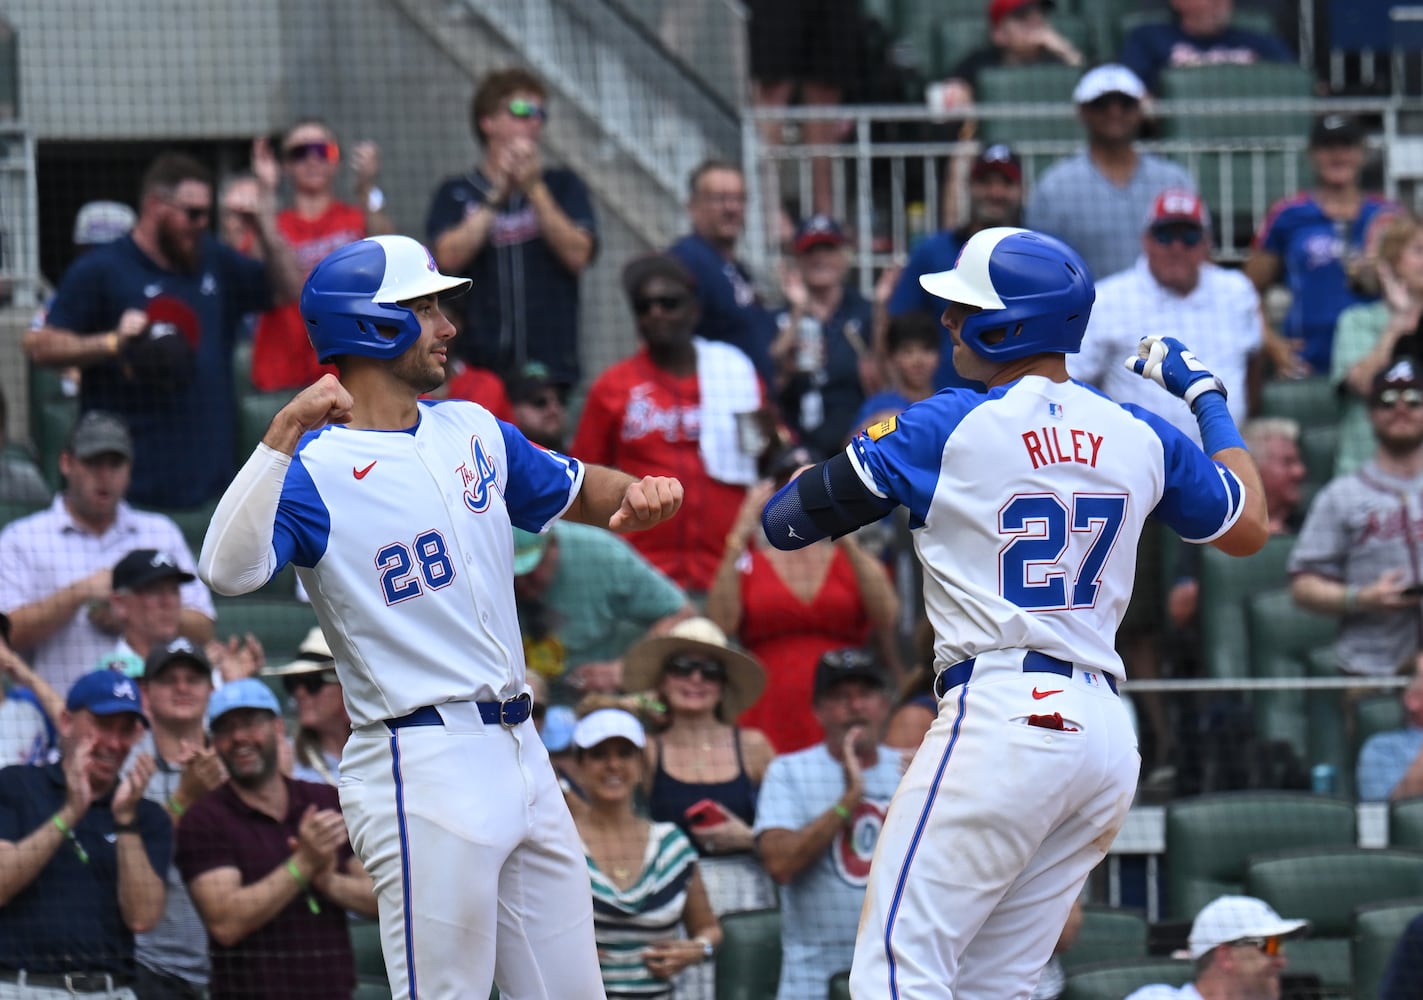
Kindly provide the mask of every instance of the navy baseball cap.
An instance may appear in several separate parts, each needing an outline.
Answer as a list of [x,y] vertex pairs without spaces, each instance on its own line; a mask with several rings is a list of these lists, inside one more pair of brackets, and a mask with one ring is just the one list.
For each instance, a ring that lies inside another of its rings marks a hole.
[[104,717],[130,713],[136,714],[145,726],[149,726],[149,721],[143,711],[138,689],[134,681],[122,673],[114,670],[102,669],[82,675],[71,687],[66,698],[66,708],[70,713],[84,709],[96,716]]
[[150,652],[145,661],[142,676],[145,680],[153,678],[173,663],[180,661],[188,662],[206,675],[210,675],[213,668],[204,653],[186,637],[180,636],[163,645],[156,645]]
[[230,682],[224,685],[213,694],[209,701],[206,713],[206,722],[210,730],[218,719],[229,712],[241,709],[256,709],[269,711],[275,716],[281,715],[281,708],[274,693],[264,682],[250,677]]
[[161,581],[172,579],[184,584],[197,579],[194,575],[180,568],[168,553],[153,549],[137,549],[129,552],[112,569],[112,588],[116,591],[137,591]]
[[880,688],[887,687],[887,678],[873,655],[854,647],[830,651],[822,655],[817,665],[813,682],[813,700],[818,700],[840,682],[851,679],[864,681]]
[[828,215],[816,214],[809,217],[798,227],[794,242],[794,250],[798,255],[816,247],[822,246],[839,247],[847,244],[848,240],[838,222]]

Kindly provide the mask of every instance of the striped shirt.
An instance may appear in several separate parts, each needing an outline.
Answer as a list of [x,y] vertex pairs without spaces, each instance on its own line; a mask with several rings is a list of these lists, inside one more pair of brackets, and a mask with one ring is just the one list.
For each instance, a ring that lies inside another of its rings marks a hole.
[[621,890],[588,854],[588,865],[592,886],[595,934],[607,998],[650,998],[671,996],[671,983],[651,975],[641,957],[648,943],[679,936],[687,895],[687,886],[694,872],[697,855],[688,838],[672,823],[652,823],[641,871],[635,883]]

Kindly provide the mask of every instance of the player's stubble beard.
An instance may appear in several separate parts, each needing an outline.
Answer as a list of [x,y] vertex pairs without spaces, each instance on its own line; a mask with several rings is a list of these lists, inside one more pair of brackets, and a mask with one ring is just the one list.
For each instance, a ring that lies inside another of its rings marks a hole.
[[448,363],[438,361],[425,344],[418,342],[394,361],[391,373],[400,381],[422,394],[432,392],[442,386],[446,380],[448,371]]

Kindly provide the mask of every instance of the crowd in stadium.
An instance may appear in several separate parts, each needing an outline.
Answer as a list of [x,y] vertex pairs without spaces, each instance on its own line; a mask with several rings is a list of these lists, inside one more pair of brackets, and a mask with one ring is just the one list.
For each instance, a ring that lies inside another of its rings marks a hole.
[[[544,162],[549,89],[525,68],[496,69],[479,81],[468,116],[481,155],[432,191],[424,232],[433,270],[474,279],[470,293],[440,303],[458,333],[439,398],[472,399],[541,447],[641,476],[674,476],[686,490],[677,518],[629,536],[559,520],[541,534],[514,529],[514,589],[537,725],[586,850],[608,995],[713,999],[725,917],[780,908],[780,1000],[820,997],[849,965],[874,841],[902,770],[937,715],[932,642],[909,553],[913,531],[903,516],[792,552],[765,543],[760,511],[796,472],[945,387],[983,388],[961,376],[923,275],[952,268],[966,240],[991,226],[1023,226],[1060,237],[1096,275],[1096,304],[1071,376],[1201,437],[1187,405],[1122,366],[1144,335],[1176,336],[1212,364],[1261,473],[1276,548],[1250,588],[1213,593],[1210,555],[1160,533],[1144,536],[1135,591],[1117,642],[1143,754],[1141,802],[1241,789],[1307,790],[1315,763],[1315,789],[1354,802],[1404,803],[1423,789],[1423,222],[1366,184],[1370,122],[1335,112],[1315,117],[1308,134],[1309,183],[1273,204],[1240,269],[1214,264],[1218,223],[1187,168],[1138,147],[1165,72],[1298,59],[1280,36],[1234,25],[1230,0],[1171,0],[1172,18],[1137,26],[1113,61],[1092,66],[1055,23],[1052,0],[992,0],[984,5],[981,47],[968,49],[928,99],[948,116],[974,106],[981,74],[996,67],[1061,63],[1082,69],[1072,94],[1083,146],[1033,178],[1009,143],[987,143],[960,164],[969,197],[862,294],[851,277],[853,232],[835,216],[829,162],[815,161],[810,205],[786,205],[778,269],[758,275],[740,257],[749,206],[742,165],[710,158],[687,177],[685,236],[620,264],[637,350],[601,371],[586,370],[579,291],[600,244],[594,196],[576,170]],[[11,441],[0,463],[0,920],[0,997],[348,997],[366,985],[359,944],[376,911],[371,881],[349,845],[337,795],[350,724],[333,655],[313,615],[286,649],[261,642],[260,616],[233,627],[196,573],[202,524],[253,445],[243,406],[286,398],[336,368],[318,361],[297,303],[307,273],[337,246],[393,230],[379,183],[383,151],[307,117],[252,147],[250,171],[222,177],[182,152],[155,157],[132,209],[122,199],[87,204],[74,221],[75,258],[22,341],[30,365],[59,384],[79,415],[54,455],[58,492],[42,457]],[[1140,999],[1276,997],[1286,956],[1308,921],[1244,894],[1236,885],[1179,916],[1184,962],[1172,987],[1148,987]],[[769,0],[751,3],[753,105],[839,104],[850,15]],[[1131,691],[1130,680],[1261,677],[1283,631],[1224,631],[1210,619],[1219,602],[1287,591],[1286,622],[1332,638],[1271,676],[1406,677],[1401,688],[1342,687],[1273,704],[1300,717],[1280,728],[1230,684],[1185,695]],[[1406,935],[1380,995],[1395,1000],[1423,991],[1423,924]],[[1083,913],[1077,911],[1034,997],[1062,996]],[[1329,718],[1345,751],[1327,757],[1303,730],[1307,703]],[[301,613],[306,597],[290,572],[275,577],[260,599]],[[1083,461],[1079,446],[1044,430],[1043,461]],[[836,142],[837,121],[804,128],[802,142]],[[1287,416],[1270,398],[1306,401]],[[354,200],[338,198],[347,167]]]

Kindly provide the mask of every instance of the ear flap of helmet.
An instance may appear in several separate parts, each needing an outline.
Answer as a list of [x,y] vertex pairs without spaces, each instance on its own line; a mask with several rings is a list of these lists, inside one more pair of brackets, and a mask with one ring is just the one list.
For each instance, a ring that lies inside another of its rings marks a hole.
[[[372,297],[381,287],[387,262],[385,248],[375,240],[365,239],[341,247],[319,262],[308,277],[300,297],[300,310],[311,342],[319,361],[325,362],[338,355],[349,354],[388,359],[398,357],[420,337],[420,321],[412,310],[395,303],[374,302]],[[395,329],[394,338],[382,332],[380,328]]]

